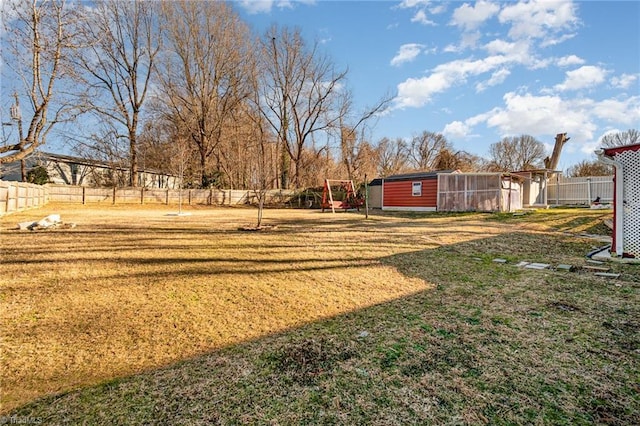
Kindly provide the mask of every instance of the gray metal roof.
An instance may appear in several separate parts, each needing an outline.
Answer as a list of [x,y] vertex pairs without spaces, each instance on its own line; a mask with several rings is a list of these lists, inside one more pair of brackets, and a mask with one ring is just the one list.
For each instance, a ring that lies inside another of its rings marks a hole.
[[438,174],[450,174],[454,172],[454,170],[437,170],[439,171],[420,172],[416,172],[403,174],[399,174],[390,176],[384,178],[385,181],[394,181],[411,180],[431,178],[437,177]]

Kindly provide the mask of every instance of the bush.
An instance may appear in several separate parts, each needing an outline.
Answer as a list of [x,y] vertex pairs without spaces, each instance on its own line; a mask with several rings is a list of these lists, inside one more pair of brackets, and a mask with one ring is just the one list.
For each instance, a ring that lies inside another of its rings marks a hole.
[[40,185],[43,185],[49,182],[50,179],[46,168],[42,166],[37,166],[27,172],[27,182]]

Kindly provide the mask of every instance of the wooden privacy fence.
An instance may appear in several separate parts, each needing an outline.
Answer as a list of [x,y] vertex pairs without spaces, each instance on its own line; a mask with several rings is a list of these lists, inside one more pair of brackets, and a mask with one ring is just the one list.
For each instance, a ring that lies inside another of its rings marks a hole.
[[613,176],[594,176],[592,177],[573,177],[575,178],[564,177],[550,178],[548,184],[548,203],[555,205],[590,205],[599,196],[601,203],[612,203],[614,190],[613,181]]
[[11,213],[42,206],[47,203],[47,190],[44,186],[27,183],[7,181],[0,181],[0,215]]
[[[188,189],[179,190],[175,189],[121,188],[99,188],[61,185],[47,184],[48,198],[52,202],[88,203],[135,204],[178,204],[182,196],[182,203],[186,205],[230,205],[257,204],[257,197],[255,191],[251,190]],[[291,190],[268,190],[265,195],[265,204],[282,204],[287,202],[295,192]]]

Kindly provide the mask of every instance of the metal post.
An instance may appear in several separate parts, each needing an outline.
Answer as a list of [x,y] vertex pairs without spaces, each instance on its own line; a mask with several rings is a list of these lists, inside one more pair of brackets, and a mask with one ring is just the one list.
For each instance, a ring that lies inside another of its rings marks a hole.
[[364,175],[365,183],[365,219],[368,219],[368,200],[369,196],[368,189],[368,183],[367,174]]

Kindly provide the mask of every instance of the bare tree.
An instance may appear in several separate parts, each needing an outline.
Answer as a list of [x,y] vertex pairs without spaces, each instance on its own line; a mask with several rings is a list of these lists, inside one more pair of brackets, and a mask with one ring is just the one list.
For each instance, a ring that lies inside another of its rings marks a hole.
[[640,132],[636,129],[630,129],[626,131],[606,134],[601,140],[601,146],[607,148],[628,145],[636,144],[640,143]]
[[[251,89],[246,79],[254,62],[250,44],[251,40],[248,28],[225,2],[202,2],[182,0],[162,3],[163,13],[163,25],[166,30],[166,40],[169,49],[159,74],[163,92],[162,96],[168,108],[167,114],[174,116],[188,132],[191,141],[199,152],[202,187],[211,186],[209,162],[222,140],[224,127],[229,123],[234,112],[249,95]],[[219,163],[213,167],[219,173]]]
[[318,145],[313,141],[310,145],[303,149],[300,160],[300,168],[298,172],[298,177],[301,187],[317,187],[323,185],[324,179],[338,176],[344,176],[344,168],[342,164],[337,162],[332,154],[332,151],[326,143]]
[[108,121],[104,121],[94,128],[92,132],[88,135],[79,135],[67,134],[66,138],[70,142],[73,147],[73,151],[82,158],[88,159],[110,165],[106,174],[101,170],[93,169],[91,178],[96,186],[112,186],[116,187],[126,185],[127,176],[123,176],[122,171],[126,169],[127,159],[127,145],[123,137],[119,133],[113,122]]
[[391,140],[387,138],[383,138],[378,143],[375,149],[376,149],[378,157],[378,176],[385,177],[403,172],[409,170],[409,149],[407,143],[403,140],[399,138],[395,140]]
[[84,79],[88,90],[82,94],[86,103],[103,118],[112,120],[124,128],[126,132],[125,137],[129,140],[130,185],[134,187],[138,186],[138,163],[137,152],[139,125],[142,110],[150,85],[156,57],[160,49],[159,28],[152,2],[140,0],[98,0],[82,24],[81,28],[86,48],[78,52],[76,60],[84,71]]
[[178,137],[173,140],[173,142],[169,145],[171,157],[171,167],[173,174],[177,176],[178,180],[179,202],[179,210],[178,214],[182,215],[183,193],[185,177],[191,155],[191,146],[186,138]]
[[278,137],[278,143],[281,149],[280,179],[282,188],[289,188],[291,161],[294,167],[293,181],[295,188],[300,186],[300,167],[305,147],[316,133],[328,130],[338,122],[339,115],[336,111],[336,96],[347,73],[347,70],[336,70],[331,61],[319,52],[317,43],[309,48],[302,37],[300,29],[290,30],[286,28],[280,30],[274,25],[265,35],[262,43],[264,64],[261,85],[261,110],[266,120]]
[[[339,133],[341,160],[346,169],[348,179],[360,182],[364,179],[364,175],[372,172],[372,167],[368,167],[370,170],[364,170],[373,162],[371,156],[373,150],[371,146],[366,140],[366,131],[369,127],[370,121],[387,108],[394,96],[386,95],[379,100],[374,106],[365,108],[363,112],[354,116],[353,111],[353,97],[351,91],[344,91],[342,96],[339,119]],[[362,170],[362,174],[357,172]]]
[[340,149],[342,162],[346,170],[348,180],[352,180],[355,170],[358,166],[360,142],[362,139],[358,134],[357,129],[340,125]]
[[516,137],[506,137],[490,146],[489,150],[490,154],[490,162],[487,168],[492,171],[516,171],[536,169],[542,167],[545,151],[544,145],[533,137],[528,135],[523,135]]
[[267,129],[267,125],[259,114],[251,114],[256,120],[254,122],[253,131],[248,135],[247,156],[249,173],[247,185],[252,190],[254,195],[258,202],[257,229],[262,226],[264,207],[268,188],[272,187],[273,181],[278,179],[272,173],[269,158],[274,145],[271,141]]
[[564,146],[571,139],[567,135],[567,133],[558,133],[556,135],[553,150],[551,155],[544,158],[543,162],[544,166],[547,170],[555,171],[558,165],[561,153]]
[[480,170],[483,166],[481,158],[465,151],[454,151],[448,148],[443,148],[436,156],[434,163],[434,170],[458,170],[462,172],[471,172]]
[[63,0],[31,0],[28,4],[23,2],[2,2],[2,14],[6,16],[4,37],[8,37],[10,48],[4,62],[15,72],[23,87],[19,96],[28,99],[28,105],[14,117],[18,127],[18,142],[14,144],[10,143],[0,146],[0,165],[25,159],[37,148],[45,143],[48,134],[57,123],[73,118],[74,109],[67,99],[61,88],[61,82],[70,72],[70,68],[66,67],[65,58],[76,47],[72,24],[79,19],[77,9]]
[[451,151],[452,149],[451,145],[442,134],[424,131],[421,134],[413,137],[410,143],[409,150],[409,157],[411,160],[415,169],[423,171],[436,170],[436,160],[440,152],[444,149]]
[[568,168],[567,172],[567,176],[574,177],[604,176],[608,176],[613,175],[613,171],[612,167],[597,160],[584,160]]
[[[219,149],[215,152],[216,161],[220,166],[220,170],[224,173],[226,182],[233,188],[255,188],[255,177],[258,170],[261,176],[261,180],[268,181],[269,188],[276,179],[277,174],[272,166],[272,162],[265,159],[266,154],[270,158],[272,154],[272,149],[271,145],[275,145],[275,137],[265,128],[266,124],[255,103],[245,102],[242,107],[234,111],[233,118],[223,130],[223,137]],[[255,161],[265,161],[258,169]]]

